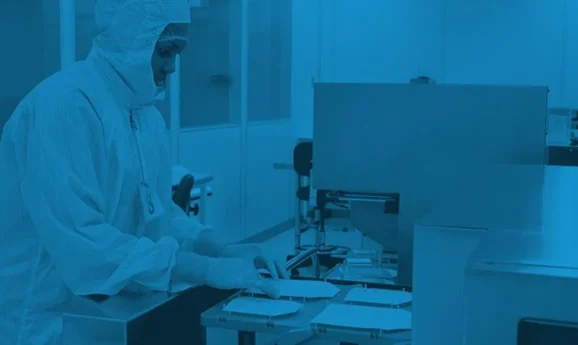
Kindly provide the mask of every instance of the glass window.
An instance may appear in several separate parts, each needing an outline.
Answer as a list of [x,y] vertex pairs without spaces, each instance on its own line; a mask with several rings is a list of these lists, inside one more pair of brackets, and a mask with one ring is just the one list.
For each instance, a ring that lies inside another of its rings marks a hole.
[[248,121],[265,121],[290,118],[291,71],[292,9],[290,0],[249,0],[248,21],[248,50],[249,54],[248,69]]
[[93,1],[75,1],[76,23],[75,22],[76,47],[76,60],[84,60],[88,55],[92,47],[93,38],[97,35],[98,31],[94,18]]
[[[50,74],[56,72],[58,65],[58,32],[50,27],[58,24],[58,17],[54,18],[54,14],[58,15],[58,7],[45,9],[48,5],[41,1],[0,1],[0,36],[3,47],[3,52],[0,57],[0,61],[2,68],[2,84],[0,88],[0,135],[4,125],[23,98],[41,81]],[[56,48],[51,48],[56,44]],[[56,65],[51,64],[56,61]]]
[[55,73],[60,70],[60,25],[59,4],[56,2],[51,2],[43,1],[42,4],[43,26],[43,47],[44,55],[44,77],[47,77]]
[[191,8],[192,19],[190,43],[181,56],[181,128],[234,124],[240,123],[240,92],[239,88],[240,70],[240,0],[210,0],[201,8]]

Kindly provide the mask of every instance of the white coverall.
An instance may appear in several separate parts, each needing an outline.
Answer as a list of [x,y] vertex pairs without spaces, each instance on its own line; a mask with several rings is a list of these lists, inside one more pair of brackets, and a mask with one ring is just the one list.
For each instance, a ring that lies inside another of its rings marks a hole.
[[[160,113],[152,104],[157,91],[153,78],[151,59],[157,38],[169,23],[188,23],[190,14],[186,0],[98,0],[95,5],[96,17],[101,32],[95,39],[89,57],[43,81],[21,102],[5,126],[0,145],[0,278],[0,345],[38,345],[57,344],[62,328],[61,315],[50,310],[73,295],[112,295],[132,286],[142,289],[168,291],[171,285],[171,273],[180,244],[194,242],[195,236],[204,228],[191,220],[172,202],[170,163],[166,126]],[[212,280],[227,273],[214,268]],[[206,283],[207,272],[203,272],[198,283]],[[135,126],[131,128],[131,116]]]

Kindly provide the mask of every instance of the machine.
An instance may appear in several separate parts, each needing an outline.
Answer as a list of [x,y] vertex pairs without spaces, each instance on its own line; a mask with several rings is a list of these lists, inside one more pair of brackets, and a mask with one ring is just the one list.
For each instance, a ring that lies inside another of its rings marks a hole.
[[576,324],[578,320],[578,300],[575,296],[578,288],[578,258],[575,247],[578,237],[574,229],[552,229],[552,231],[534,232],[499,230],[490,231],[482,238],[470,258],[465,273],[464,289],[465,305],[464,343],[469,345],[486,344],[524,345],[545,344],[575,344],[577,337]]
[[197,216],[201,224],[206,224],[206,215],[207,199],[213,194],[210,185],[214,178],[207,174],[194,174],[184,167],[179,165],[172,166],[172,182],[173,202],[181,208],[188,216]]
[[549,344],[572,345],[578,343],[578,323],[564,322],[554,320],[538,319],[523,319],[519,322],[517,336],[517,345],[534,345]]
[[[539,224],[546,152],[546,124],[548,89],[544,87],[512,87],[484,85],[384,84],[319,83],[315,85],[312,186],[316,189],[328,191],[328,196],[350,202],[352,226],[380,244],[386,254],[397,253],[399,263],[396,284],[412,286],[413,225],[435,208],[446,207],[470,217],[462,217],[460,226],[479,227]],[[518,224],[521,218],[526,224]]]
[[[576,207],[578,200],[573,188],[578,180],[578,169],[558,166],[546,166],[543,193],[537,188],[529,189],[542,198],[542,210],[527,208],[525,218],[522,210],[513,212],[516,218],[502,212],[489,212],[483,217],[474,209],[466,210],[450,204],[439,207],[423,218],[414,226],[413,279],[412,293],[414,302],[412,323],[413,341],[415,345],[438,344],[461,345],[465,336],[465,318],[469,319],[468,328],[479,329],[495,328],[494,323],[503,321],[500,315],[513,313],[515,318],[508,321],[507,330],[508,337],[496,339],[499,344],[516,344],[514,336],[518,328],[520,344],[531,334],[542,333],[551,328],[564,333],[569,322],[561,315],[553,315],[537,309],[527,314],[517,308],[521,305],[533,306],[538,300],[534,293],[529,295],[524,292],[549,284],[560,269],[553,266],[573,267],[575,258],[572,254],[576,236],[570,232],[577,228]],[[494,298],[493,288],[511,295],[521,303],[517,306]],[[521,270],[496,274],[498,267]],[[478,308],[485,310],[482,318],[476,319]],[[557,336],[553,335],[547,343],[556,344]],[[524,180],[523,170],[519,172],[517,180]],[[476,290],[475,295],[467,297],[476,286],[482,290]],[[541,299],[545,303],[550,303],[550,296]],[[572,301],[571,295],[563,296],[567,301]],[[563,268],[569,273],[575,269]],[[540,216],[539,223],[535,222],[536,216]],[[558,299],[560,290],[554,293]],[[553,265],[547,263],[558,262]]]

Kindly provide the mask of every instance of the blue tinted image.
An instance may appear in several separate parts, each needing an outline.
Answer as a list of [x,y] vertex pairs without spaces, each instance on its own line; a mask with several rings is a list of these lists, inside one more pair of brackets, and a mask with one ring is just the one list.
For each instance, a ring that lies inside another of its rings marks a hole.
[[0,3],[0,33],[4,47],[0,59],[4,68],[0,99],[0,345],[268,344],[529,345],[572,342],[578,320],[574,299],[576,276],[578,158],[578,74],[577,2],[569,0],[358,0],[23,0]]

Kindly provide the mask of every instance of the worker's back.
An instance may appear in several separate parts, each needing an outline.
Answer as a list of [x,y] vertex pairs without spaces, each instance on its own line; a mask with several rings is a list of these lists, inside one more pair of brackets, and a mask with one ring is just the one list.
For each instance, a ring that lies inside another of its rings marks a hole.
[[[162,239],[158,245],[152,243],[158,239],[165,218],[144,222],[139,189],[142,176],[147,176],[151,190],[158,190],[163,204],[170,205],[170,159],[168,151],[168,141],[162,116],[154,106],[131,107],[130,103],[123,104],[124,97],[130,94],[129,88],[106,59],[94,52],[88,59],[52,76],[40,84],[22,101],[5,126],[0,145],[0,247],[0,272],[0,344],[28,345],[47,344],[46,337],[53,339],[60,331],[61,318],[50,311],[74,292],[79,295],[102,294],[115,294],[127,284],[124,267],[118,268],[122,278],[115,279],[115,266],[109,265],[109,260],[131,260],[124,253],[127,246],[145,250],[153,245],[169,252],[177,245],[174,239]],[[134,264],[133,269],[140,269],[140,265]]]
[[[42,316],[34,318],[34,324],[22,324],[29,313],[35,314],[42,310],[49,310],[53,305],[65,300],[69,293],[50,261],[41,258],[46,255],[41,246],[41,240],[35,230],[29,212],[35,212],[25,207],[21,189],[22,179],[27,168],[26,161],[30,128],[33,124],[35,116],[41,116],[44,103],[50,100],[50,92],[56,93],[67,87],[73,87],[72,83],[62,83],[63,80],[75,80],[74,76],[86,68],[86,63],[82,62],[63,72],[59,72],[45,80],[32,90],[17,107],[5,125],[0,143],[0,201],[2,210],[0,220],[0,268],[3,277],[9,277],[0,281],[0,314],[7,313],[0,316],[0,344],[19,344],[24,341],[26,329],[45,329],[54,334],[60,333],[59,325]],[[34,303],[23,305],[29,295],[43,296],[42,300],[38,300]],[[37,339],[27,338],[30,344],[43,344],[46,339]]]

